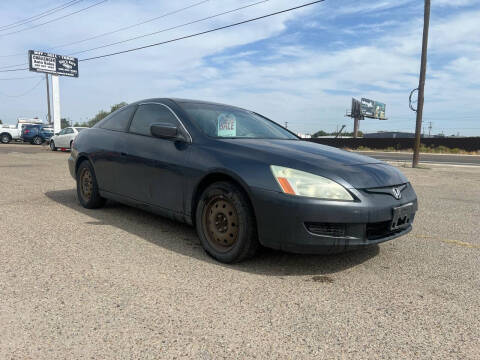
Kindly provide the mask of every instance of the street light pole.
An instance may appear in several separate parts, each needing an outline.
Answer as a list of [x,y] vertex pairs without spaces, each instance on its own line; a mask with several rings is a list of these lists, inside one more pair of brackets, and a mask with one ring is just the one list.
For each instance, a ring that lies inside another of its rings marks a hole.
[[45,72],[46,84],[47,96],[48,114],[48,124],[51,125],[52,123],[51,114],[50,99],[49,82],[48,74],[46,73]]
[[416,121],[416,127],[414,149],[412,167],[417,167],[419,162],[419,156],[420,144],[422,125],[423,109],[424,103],[424,90],[426,74],[427,59],[428,39],[429,26],[430,14],[430,0],[425,0],[424,15],[424,24],[423,33],[422,50],[421,63],[419,84],[418,91],[418,103]]

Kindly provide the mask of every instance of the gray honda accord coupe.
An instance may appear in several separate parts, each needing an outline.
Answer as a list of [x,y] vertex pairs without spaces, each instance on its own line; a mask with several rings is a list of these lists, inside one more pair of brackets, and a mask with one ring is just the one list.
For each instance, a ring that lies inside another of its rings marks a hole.
[[114,112],[90,129],[86,129],[76,136],[68,162],[71,174],[77,181],[78,201],[86,208],[100,208],[108,198],[194,225],[205,251],[219,261],[227,263],[238,262],[254,255],[260,246],[298,253],[318,253],[339,252],[373,245],[402,236],[411,231],[417,207],[417,196],[407,178],[396,168],[378,160],[300,139],[294,134],[271,120],[255,112],[232,106],[201,101],[165,98],[153,98],[132,103]]

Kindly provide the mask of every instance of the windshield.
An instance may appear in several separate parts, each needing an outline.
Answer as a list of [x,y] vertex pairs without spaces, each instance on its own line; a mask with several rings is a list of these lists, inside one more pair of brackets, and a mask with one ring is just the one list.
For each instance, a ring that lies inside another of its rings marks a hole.
[[80,132],[86,128],[74,128],[79,132]]
[[232,107],[222,105],[195,103],[181,103],[182,107],[197,127],[209,136],[219,138],[244,138],[279,139],[289,140],[298,138],[275,123],[252,112]]

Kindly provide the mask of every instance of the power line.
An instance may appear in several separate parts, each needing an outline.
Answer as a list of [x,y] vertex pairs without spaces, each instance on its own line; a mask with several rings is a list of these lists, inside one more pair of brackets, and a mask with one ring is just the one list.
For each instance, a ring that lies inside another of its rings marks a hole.
[[27,68],[22,68],[18,69],[14,69],[4,70],[0,70],[0,73],[7,72],[12,72],[19,71],[30,70]]
[[[112,53],[81,59],[78,61],[88,61],[96,59],[108,57],[121,54],[140,50],[161,45],[178,41],[203,35],[225,29],[256,21],[277,15],[320,3],[326,0],[318,0],[311,2],[307,3],[297,6],[283,10],[271,13],[261,16],[249,19],[231,24],[196,33],[164,41],[143,46],[129,49]],[[28,70],[28,68],[19,68],[21,69],[0,70],[0,72],[10,72]],[[252,4],[248,6],[254,6]]]
[[[189,22],[150,33],[120,41],[81,51],[71,53],[68,55],[75,55],[123,43],[150,36],[183,27],[196,23],[204,21],[253,6],[270,1],[271,0],[263,0],[258,2],[227,11],[204,18]],[[161,15],[139,23],[134,24],[101,34],[85,39],[57,46],[52,47],[49,49],[55,49],[80,43],[112,34],[125,30],[162,18],[169,16],[194,7],[202,4],[211,0],[204,0],[183,8]],[[0,67],[0,69],[8,68],[27,65],[25,62],[20,64],[14,64]]]
[[31,79],[38,78],[38,76],[29,76],[27,77],[20,77],[4,78],[0,78],[0,81],[18,80]]
[[27,63],[19,63],[21,64],[16,64],[1,66],[0,69],[3,69],[15,67],[27,65]]
[[[51,49],[55,49],[65,47],[72,45],[81,43],[109,35],[129,29],[138,26],[160,19],[195,7],[210,1],[211,0],[204,0],[190,5],[170,12],[138,23],[133,24],[100,34],[84,39],[64,44],[51,47]],[[0,58],[7,57],[24,56],[24,53],[16,53],[18,54],[0,55]]]
[[50,15],[56,12],[58,12],[64,9],[72,6],[84,0],[74,0],[67,2],[67,3],[45,11],[36,15],[20,20],[17,21],[7,25],[0,26],[0,31],[4,31],[13,28],[21,26],[25,24],[39,19]]
[[52,47],[52,49],[60,48],[69,46],[81,43],[102,37],[120,32],[126,30],[163,18],[167,17],[192,8],[200,5],[210,1],[211,0],[204,0],[190,5],[161,15],[138,23],[133,24],[123,27],[107,32],[100,34],[81,40],[73,42],[55,46]]
[[78,10],[59,17],[50,20],[45,22],[34,25],[33,26],[22,29],[7,33],[1,34],[0,33],[0,37],[4,37],[4,36],[16,34],[21,32],[33,29],[53,22],[64,19],[65,18],[76,14],[87,10],[93,7],[100,5],[109,0],[102,0],[93,4]]
[[0,92],[0,95],[2,95],[6,97],[14,98],[23,96],[28,94],[37,88],[39,85],[43,80],[43,78],[41,78],[34,86],[25,92],[17,95],[11,95]]
[[309,6],[326,1],[324,0],[319,0],[301,5],[283,10],[271,13],[261,16],[249,19],[239,22],[219,27],[201,32],[196,33],[172,39],[139,47],[129,49],[112,53],[96,56],[78,60],[81,61],[88,61],[96,59],[108,57],[125,53],[141,50],[147,48],[153,47],[186,39],[210,33],[229,28],[256,21],[277,15],[295,10]]
[[192,21],[164,29],[150,33],[141,35],[127,39],[111,43],[88,49],[71,53],[67,55],[76,55],[87,52],[113,46],[119,44],[128,42],[142,38],[158,34],[164,32],[176,29],[204,21],[224,15],[238,11],[261,4],[271,0],[263,0],[257,2],[227,11],[226,11],[213,15],[200,19]]

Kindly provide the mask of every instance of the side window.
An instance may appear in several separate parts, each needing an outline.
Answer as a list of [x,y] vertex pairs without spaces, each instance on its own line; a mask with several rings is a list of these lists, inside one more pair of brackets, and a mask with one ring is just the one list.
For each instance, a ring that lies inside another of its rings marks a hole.
[[69,134],[73,133],[73,129],[72,128],[68,128],[66,129],[65,130],[65,134]]
[[176,118],[169,109],[162,105],[158,104],[143,104],[138,107],[131,124],[130,128],[130,132],[143,135],[151,136],[150,128],[152,124],[157,123],[165,123],[178,126],[178,122]]
[[57,134],[60,135],[64,135],[65,133],[65,129],[63,129]]
[[104,129],[122,131],[126,131],[129,121],[135,110],[135,106],[128,106],[123,108],[122,108],[113,113],[109,116],[103,121],[98,126]]

